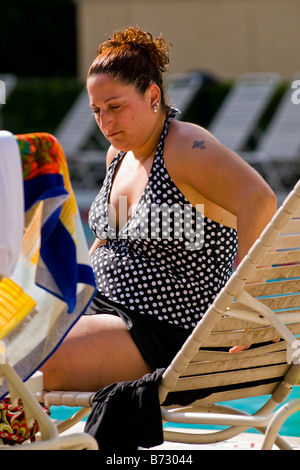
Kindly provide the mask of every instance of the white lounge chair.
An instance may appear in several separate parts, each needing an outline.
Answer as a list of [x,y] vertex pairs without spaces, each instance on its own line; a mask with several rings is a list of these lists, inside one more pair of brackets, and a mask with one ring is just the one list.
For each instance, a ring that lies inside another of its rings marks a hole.
[[202,87],[206,80],[205,76],[203,74],[196,72],[188,72],[184,73],[175,73],[171,74],[167,79],[166,84],[166,89],[172,105],[181,111],[175,118],[179,120],[182,119],[188,108],[192,103],[195,97]]
[[226,146],[236,152],[240,152],[245,149],[246,144],[255,131],[258,122],[274,94],[281,81],[279,76],[274,73],[254,73],[241,75],[236,81],[221,105],[210,125],[209,129],[215,137],[221,141]]
[[254,151],[241,153],[241,156],[250,164],[256,167],[262,174],[275,191],[289,191],[292,186],[299,177],[300,173],[300,167],[299,163],[300,155],[300,134],[299,130],[300,124],[300,118],[299,105],[292,99],[296,89],[292,86],[294,82],[300,78],[300,71],[292,79],[288,85],[284,94],[267,128],[260,138],[257,146]]
[[[278,411],[273,413],[274,409],[286,399],[293,386],[297,384],[300,376],[299,358],[300,350],[297,335],[300,331],[300,256],[300,181],[296,186],[225,286],[165,373],[159,392],[162,404],[166,399],[176,402],[176,398],[171,395],[175,392],[180,392],[178,400],[183,400],[185,394],[194,400],[194,404],[186,410],[173,411],[162,409],[163,420],[186,423],[230,425],[228,429],[204,435],[166,429],[165,434],[167,440],[206,443],[227,439],[251,427],[255,427],[266,434],[262,449],[271,448],[274,441],[280,448],[291,448],[282,438],[276,435],[282,423],[290,414],[300,408],[300,400],[283,406]],[[266,404],[251,417],[237,410],[218,406],[219,402],[261,395],[272,395]],[[251,345],[255,347],[236,354],[213,349],[223,347],[227,349],[235,345]],[[282,341],[274,343],[279,337]]]

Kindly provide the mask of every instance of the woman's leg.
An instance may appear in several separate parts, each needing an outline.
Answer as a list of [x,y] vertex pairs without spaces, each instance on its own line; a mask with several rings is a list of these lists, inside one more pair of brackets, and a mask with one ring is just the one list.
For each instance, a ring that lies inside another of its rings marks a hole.
[[63,390],[96,391],[103,387],[115,382],[131,380],[137,380],[147,373],[152,371],[151,367],[145,362],[130,335],[124,323],[119,317],[105,314],[97,315],[83,315],[68,334],[59,348],[49,359],[41,369],[44,375],[44,389],[49,390]]

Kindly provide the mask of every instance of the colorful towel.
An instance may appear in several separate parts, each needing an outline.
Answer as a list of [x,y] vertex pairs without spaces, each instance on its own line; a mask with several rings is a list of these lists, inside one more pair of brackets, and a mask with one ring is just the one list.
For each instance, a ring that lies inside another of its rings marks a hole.
[[[88,249],[70,180],[66,161],[62,148],[54,136],[46,133],[11,136],[18,144],[23,168],[25,211],[25,228],[20,256],[16,267],[9,280],[5,279],[0,283],[0,338],[7,359],[23,380],[27,379],[54,351],[71,328],[88,306],[95,292],[95,282],[88,254]],[[0,397],[6,393],[6,389],[4,385],[0,389]]]

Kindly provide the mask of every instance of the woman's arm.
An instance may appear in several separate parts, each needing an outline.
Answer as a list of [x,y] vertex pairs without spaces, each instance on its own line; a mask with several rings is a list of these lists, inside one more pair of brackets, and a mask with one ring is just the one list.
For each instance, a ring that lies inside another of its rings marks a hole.
[[97,238],[96,238],[93,243],[89,251],[89,255],[92,256],[94,252],[98,249],[98,247],[106,243],[106,240],[101,240]]
[[194,206],[198,196],[200,205],[203,196],[208,200],[235,216],[238,234],[239,252],[239,261],[241,261],[274,214],[277,208],[276,198],[272,190],[258,173],[240,157],[217,141],[209,132],[198,126],[176,122],[174,128],[173,139],[169,147],[169,154],[173,150],[171,169],[179,186],[182,185],[185,191],[185,195],[189,200],[189,194],[193,195]]
[[[117,154],[118,154],[118,150],[111,146],[110,146],[107,152],[106,161],[106,167],[108,168],[110,164]],[[101,240],[97,238],[96,238],[93,243],[89,251],[89,255],[92,256],[94,252],[98,249],[98,247],[106,243],[106,240]]]

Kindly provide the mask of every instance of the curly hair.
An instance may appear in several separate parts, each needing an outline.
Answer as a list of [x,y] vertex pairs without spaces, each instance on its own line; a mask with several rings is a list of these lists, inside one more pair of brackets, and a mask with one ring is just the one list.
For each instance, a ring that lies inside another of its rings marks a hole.
[[140,29],[136,27],[130,27],[124,30],[116,32],[106,41],[100,45],[97,52],[97,56],[93,62],[88,72],[88,77],[103,73],[119,79],[125,83],[134,85],[140,93],[144,94],[150,84],[154,83],[158,85],[161,91],[161,104],[167,111],[169,108],[163,87],[163,74],[166,70],[169,63],[169,55],[170,47],[161,36],[155,38],[148,32],[144,32]]

